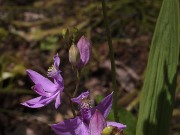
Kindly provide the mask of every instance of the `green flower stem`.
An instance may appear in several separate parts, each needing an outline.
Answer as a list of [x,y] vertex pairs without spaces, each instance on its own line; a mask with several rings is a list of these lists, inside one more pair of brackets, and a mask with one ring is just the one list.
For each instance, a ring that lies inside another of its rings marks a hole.
[[68,93],[64,91],[65,94],[68,98],[70,106],[72,112],[74,117],[76,117],[76,115],[72,101],[71,102],[71,97]]
[[113,49],[111,35],[110,30],[108,22],[107,13],[106,4],[105,0],[102,0],[102,8],[104,19],[106,30],[107,37],[109,48],[109,52],[111,63],[111,68],[112,82],[113,92],[114,90],[113,97],[113,103],[114,117],[116,122],[118,122],[119,121],[118,116],[117,101],[117,92],[118,88],[117,90],[116,75],[115,64],[114,55],[114,51]]
[[73,92],[73,97],[75,97],[79,88],[80,81],[80,77],[81,71],[82,70],[76,69],[77,75],[77,81],[74,93]]

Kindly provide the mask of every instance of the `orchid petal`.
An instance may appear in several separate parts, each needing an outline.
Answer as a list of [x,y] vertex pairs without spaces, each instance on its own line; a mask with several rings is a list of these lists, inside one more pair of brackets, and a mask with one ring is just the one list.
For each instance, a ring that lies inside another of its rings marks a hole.
[[103,99],[97,106],[91,109],[91,114],[93,114],[94,113],[96,109],[100,111],[106,119],[106,117],[107,117],[111,109],[113,97],[112,98],[113,93],[110,94]]
[[81,60],[79,64],[79,67],[81,67],[85,65],[89,62],[91,55],[91,45],[89,41],[83,36],[82,36],[78,42],[77,44],[78,50],[79,48],[80,56]]
[[22,103],[21,104],[30,108],[39,108],[44,106],[50,103],[54,98],[54,96],[49,97],[41,96],[40,97],[34,98]]
[[107,126],[115,126],[116,127],[120,130],[122,130],[126,128],[126,125],[119,123],[115,122],[111,122],[107,121]]
[[60,94],[61,93],[59,93],[56,98],[55,105],[56,110],[57,109],[61,103]]
[[77,104],[81,104],[81,103],[83,99],[88,97],[89,95],[89,91],[85,91],[87,92],[83,92],[82,94],[75,98],[71,98],[71,101],[77,103]]
[[64,82],[62,77],[60,73],[58,73],[58,75],[57,73],[55,77],[54,75],[54,81],[55,85],[59,85],[60,89],[64,89]]
[[89,135],[89,131],[87,125],[83,122],[81,122],[81,123],[75,130],[76,135]]
[[57,87],[55,84],[48,79],[44,77],[38,73],[32,70],[28,69],[27,71],[26,69],[27,73],[31,79],[35,84],[40,84],[45,91],[52,92],[56,91]]
[[57,124],[52,124],[51,127],[54,132],[58,135],[89,135],[88,130],[88,129],[85,123],[83,123],[81,119],[79,118],[81,117],[76,117],[73,119],[66,120]]
[[58,66],[57,63],[53,63],[55,64],[50,67],[49,68],[47,73],[48,77],[49,77],[53,78],[57,80],[57,78],[61,77],[62,78],[60,74],[61,71],[60,71]]
[[92,115],[89,126],[90,134],[91,135],[101,135],[102,130],[106,127],[106,121],[103,115],[102,115],[97,109],[93,115]]
[[56,54],[53,59],[54,59],[54,64],[55,68],[59,70],[60,60],[59,56],[57,55],[59,54]]
[[52,95],[52,93],[45,92],[44,89],[43,89],[41,84],[37,84],[33,86],[33,90],[37,93],[42,96],[44,96],[48,97]]
[[64,88],[64,84],[63,79],[60,73],[61,71],[59,69],[60,62],[60,58],[59,58],[58,54],[56,54],[53,59],[54,59],[54,65],[48,69],[48,76],[54,78],[54,82],[56,85],[60,85],[62,87],[63,86]]

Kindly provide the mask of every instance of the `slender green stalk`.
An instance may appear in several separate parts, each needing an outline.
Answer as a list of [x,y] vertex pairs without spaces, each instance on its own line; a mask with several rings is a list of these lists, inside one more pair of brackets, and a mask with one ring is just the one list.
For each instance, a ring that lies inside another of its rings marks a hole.
[[114,51],[113,49],[111,36],[108,20],[107,13],[106,4],[105,0],[102,0],[102,8],[104,19],[106,30],[107,37],[109,48],[109,52],[111,63],[111,68],[112,82],[113,92],[114,90],[113,97],[113,105],[114,115],[115,121],[119,122],[117,121],[119,121],[118,116],[117,101],[117,94],[118,88],[117,90],[116,75],[115,64],[114,55]]
[[74,93],[73,92],[73,97],[75,97],[79,88],[80,80],[80,76],[81,70],[77,69],[76,69],[77,73],[77,81]]
[[71,100],[71,96],[66,92],[64,90],[64,92],[68,98],[70,106],[72,112],[74,117],[76,117],[76,115],[73,104]]

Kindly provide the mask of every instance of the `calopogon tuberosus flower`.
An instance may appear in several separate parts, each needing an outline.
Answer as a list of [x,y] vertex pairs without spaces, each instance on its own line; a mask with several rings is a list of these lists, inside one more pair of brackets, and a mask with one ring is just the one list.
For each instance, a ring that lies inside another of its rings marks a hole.
[[90,104],[89,100],[88,99],[89,93],[88,91],[81,94],[81,95],[76,98],[72,98],[72,101],[79,104],[80,108],[80,115],[72,119],[66,120],[57,124],[52,124],[51,127],[54,132],[58,135],[101,135],[102,132],[104,128],[111,126],[117,128],[120,133],[121,131],[127,126],[122,124],[114,122],[109,122],[105,120],[105,119],[109,113],[112,105],[112,93],[110,94],[101,101],[97,106],[93,107]]
[[58,107],[61,103],[61,98],[60,100],[61,92],[62,92],[64,88],[64,84],[63,79],[60,73],[61,72],[59,69],[60,62],[60,58],[59,58],[58,54],[54,56],[54,64],[48,70],[48,74],[47,72],[48,77],[52,78],[54,82],[53,82],[47,78],[38,73],[37,72],[30,69],[27,70],[27,73],[31,79],[34,83],[33,89],[39,96],[35,98],[29,100],[25,102],[21,103],[23,105],[32,108],[39,108],[44,106],[48,104],[52,101],[55,100],[55,108],[57,109]]
[[77,48],[79,49],[80,57],[80,61],[78,65],[79,68],[81,68],[87,64],[90,60],[91,56],[91,50],[92,52],[91,48],[91,44],[89,40],[84,36],[82,36],[79,40],[77,44]]

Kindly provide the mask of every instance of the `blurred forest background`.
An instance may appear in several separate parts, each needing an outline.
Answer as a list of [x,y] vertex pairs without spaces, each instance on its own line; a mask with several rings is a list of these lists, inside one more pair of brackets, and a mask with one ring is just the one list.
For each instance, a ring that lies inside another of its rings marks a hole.
[[[81,92],[88,89],[91,91],[91,98],[97,101],[109,93],[112,87],[111,80],[110,63],[108,55],[108,48],[101,7],[101,1],[96,0],[0,0],[0,135],[54,135],[48,124],[59,122],[65,119],[72,117],[72,113],[68,107],[66,96],[63,96],[63,102],[60,108],[55,110],[53,103],[48,106],[38,109],[30,109],[19,104],[37,95],[31,90],[32,82],[26,74],[26,69],[30,68],[46,76],[48,67],[51,66],[53,56],[58,52],[61,59],[61,63],[60,67],[65,83],[65,91],[73,92],[75,88],[76,80],[75,74],[69,62],[68,57],[69,41],[63,39],[62,31],[67,28],[72,29],[75,27],[80,30],[78,36],[84,35],[91,40],[93,52],[91,62],[84,68],[80,85]],[[162,0],[112,0],[108,2],[108,13],[115,52],[117,78],[119,93],[119,99],[118,104],[120,112],[119,114],[121,122],[127,124],[128,128],[125,132],[126,135],[134,135],[138,111],[140,91],[142,87],[145,70],[147,63],[150,44],[154,29],[161,5]],[[180,74],[178,74],[176,97],[170,135],[180,135]]]

